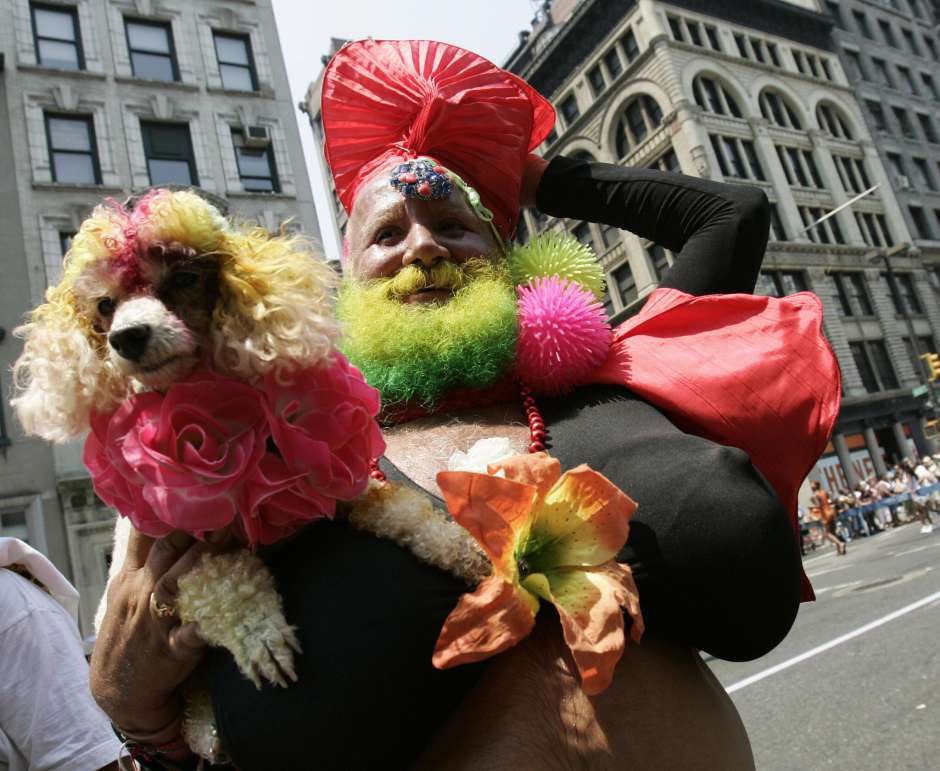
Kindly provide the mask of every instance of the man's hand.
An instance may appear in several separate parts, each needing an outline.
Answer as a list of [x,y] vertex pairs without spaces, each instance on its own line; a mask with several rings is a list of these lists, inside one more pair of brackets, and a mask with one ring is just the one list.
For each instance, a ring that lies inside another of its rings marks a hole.
[[534,206],[536,203],[536,193],[545,169],[549,162],[535,154],[530,154],[527,158],[523,170],[522,186],[520,193],[520,206],[525,207]]
[[151,606],[151,592],[159,604],[172,605],[177,592],[177,579],[191,568],[204,551],[220,549],[227,535],[224,531],[214,545],[197,542],[185,533],[176,532],[157,540],[132,531],[124,564],[109,585],[107,611],[98,636],[91,662],[91,688],[95,699],[116,725],[130,734],[152,734],[173,723],[182,710],[177,689],[200,662],[205,646],[194,624],[181,625],[177,616],[159,617]]

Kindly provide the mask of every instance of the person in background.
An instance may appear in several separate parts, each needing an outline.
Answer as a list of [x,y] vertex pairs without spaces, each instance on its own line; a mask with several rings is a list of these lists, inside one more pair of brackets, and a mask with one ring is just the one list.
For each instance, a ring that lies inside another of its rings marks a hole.
[[915,466],[912,461],[907,460],[906,463],[910,472],[912,481],[911,493],[917,514],[922,524],[921,533],[928,534],[933,530],[929,495],[920,493],[920,488],[937,483],[937,476],[928,470],[922,459]]
[[818,511],[818,515],[824,526],[825,538],[835,544],[838,554],[843,556],[846,552],[846,542],[836,532],[837,513],[828,493],[817,479],[810,483],[812,491],[811,498],[814,508]]
[[46,557],[19,539],[0,537],[0,770],[5,771],[24,771],[35,769],[61,769],[65,771],[92,769],[115,771],[119,768],[117,760],[121,745],[112,730],[108,719],[93,700],[89,687],[88,669],[77,624],[78,593]]

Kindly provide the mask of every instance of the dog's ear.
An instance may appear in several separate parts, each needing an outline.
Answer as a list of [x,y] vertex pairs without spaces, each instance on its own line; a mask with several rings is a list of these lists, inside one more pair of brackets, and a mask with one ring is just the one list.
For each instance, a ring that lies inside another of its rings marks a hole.
[[269,371],[316,364],[326,359],[332,352],[338,329],[332,310],[332,301],[339,278],[322,257],[317,246],[302,237],[283,234],[272,237],[259,228],[229,235],[226,240],[226,252],[221,259],[220,296],[214,315],[214,353],[216,366],[221,370],[249,379],[264,375]]
[[93,333],[85,328],[75,309],[45,304],[33,312],[32,320],[13,331],[25,341],[23,352],[14,365],[14,396],[11,403],[25,431],[51,441],[62,442],[77,438],[88,429],[90,413],[93,407],[102,410],[112,407],[123,395],[124,385],[95,342]]

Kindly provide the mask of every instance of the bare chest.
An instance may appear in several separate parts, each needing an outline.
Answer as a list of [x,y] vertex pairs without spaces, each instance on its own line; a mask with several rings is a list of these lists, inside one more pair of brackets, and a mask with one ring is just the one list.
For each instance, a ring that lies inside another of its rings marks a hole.
[[385,455],[395,466],[416,483],[432,494],[439,495],[435,479],[437,472],[447,469],[450,457],[456,451],[467,452],[478,440],[495,437],[509,438],[511,452],[520,454],[526,452],[530,440],[528,427],[520,405],[510,404],[474,411],[463,412],[458,417],[439,415],[431,416],[386,429],[385,436],[387,446]]

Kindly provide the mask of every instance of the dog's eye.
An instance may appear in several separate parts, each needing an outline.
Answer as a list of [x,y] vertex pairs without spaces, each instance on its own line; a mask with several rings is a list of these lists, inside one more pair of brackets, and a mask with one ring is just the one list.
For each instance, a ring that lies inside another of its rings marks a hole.
[[196,284],[199,278],[199,274],[192,271],[176,271],[171,277],[169,281],[170,288],[175,289],[183,289],[188,288]]
[[110,298],[106,297],[99,300],[97,306],[98,313],[103,317],[110,317],[114,312],[116,307],[115,302]]

